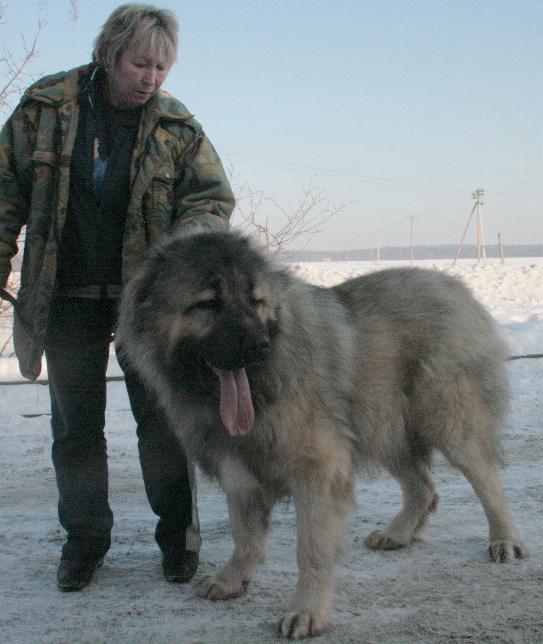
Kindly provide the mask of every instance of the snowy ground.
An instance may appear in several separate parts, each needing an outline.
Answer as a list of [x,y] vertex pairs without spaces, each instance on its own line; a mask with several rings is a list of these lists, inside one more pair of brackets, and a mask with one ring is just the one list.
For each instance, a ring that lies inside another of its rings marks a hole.
[[[194,597],[189,586],[170,585],[162,579],[159,551],[152,540],[155,520],[147,505],[138,464],[135,431],[122,382],[110,382],[106,430],[109,442],[111,503],[116,518],[112,548],[92,584],[80,593],[59,593],[55,586],[55,571],[63,537],[56,521],[56,490],[50,458],[49,405],[48,391],[44,385],[0,386],[0,475],[1,479],[0,550],[0,641],[4,643],[50,642],[63,643],[263,643],[278,641],[274,624],[287,605],[288,596],[296,581],[295,530],[292,506],[276,507],[267,558],[245,598],[216,604]],[[424,541],[401,552],[377,553],[366,551],[360,542],[367,533],[386,522],[399,506],[399,492],[395,483],[385,475],[361,478],[357,485],[358,504],[346,536],[344,556],[339,566],[333,631],[317,640],[324,643],[396,642],[543,642],[543,400],[543,359],[525,359],[507,363],[514,394],[510,416],[504,432],[506,463],[503,475],[514,517],[530,551],[530,559],[510,565],[489,564],[485,555],[486,522],[480,506],[466,480],[438,459],[433,472],[442,500]],[[517,259],[503,266],[495,261],[479,265],[466,261],[451,270],[467,282],[499,322],[514,354],[543,353],[543,259]],[[203,544],[199,575],[215,571],[229,554],[231,543],[223,494],[213,485],[202,479],[199,489]],[[299,264],[294,269],[308,281],[326,285],[378,268],[372,263]],[[13,380],[17,376],[12,360],[0,359],[0,380]],[[450,262],[418,262],[440,270],[449,270]]]

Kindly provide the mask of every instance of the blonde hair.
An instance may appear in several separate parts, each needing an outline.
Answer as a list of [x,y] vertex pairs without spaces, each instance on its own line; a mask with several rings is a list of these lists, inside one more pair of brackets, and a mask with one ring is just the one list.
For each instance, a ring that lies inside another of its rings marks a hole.
[[159,9],[151,5],[143,4],[124,4],[114,10],[104,24],[94,43],[93,62],[104,68],[110,67],[116,64],[122,54],[128,50],[133,50],[138,53],[145,54],[151,52],[164,57],[168,65],[172,65],[177,59],[178,36],[179,26],[176,18],[172,12],[166,9]]

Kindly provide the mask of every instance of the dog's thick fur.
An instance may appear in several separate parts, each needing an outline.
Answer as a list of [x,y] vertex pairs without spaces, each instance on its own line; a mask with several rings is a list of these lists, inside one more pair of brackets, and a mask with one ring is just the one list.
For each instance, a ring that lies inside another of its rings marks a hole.
[[246,238],[233,233],[205,233],[191,237],[173,236],[156,249],[124,291],[116,340],[140,374],[156,391],[188,453],[208,475],[218,478],[226,494],[235,546],[232,557],[220,572],[201,581],[196,592],[210,599],[226,599],[243,595],[263,557],[270,512],[277,500],[291,494],[297,516],[299,580],[289,610],[279,622],[283,635],[295,638],[317,634],[329,626],[332,603],[334,563],[346,520],[353,505],[353,472],[374,461],[382,465],[401,483],[403,507],[386,528],[369,534],[364,544],[373,549],[393,549],[408,545],[419,535],[438,500],[429,468],[432,451],[437,449],[468,478],[483,505],[489,524],[489,556],[499,562],[525,557],[525,549],[508,511],[499,473],[496,433],[506,412],[508,389],[504,367],[506,351],[488,314],[458,279],[433,271],[403,268],[375,272],[328,289],[307,285],[254,247]]

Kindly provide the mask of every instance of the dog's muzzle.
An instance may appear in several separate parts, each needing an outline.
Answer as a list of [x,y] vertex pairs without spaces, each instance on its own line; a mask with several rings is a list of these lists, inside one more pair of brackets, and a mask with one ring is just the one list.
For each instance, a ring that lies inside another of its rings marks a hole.
[[249,337],[244,339],[241,353],[244,364],[246,366],[265,360],[268,357],[270,348],[270,341],[267,335],[263,334],[253,338]]

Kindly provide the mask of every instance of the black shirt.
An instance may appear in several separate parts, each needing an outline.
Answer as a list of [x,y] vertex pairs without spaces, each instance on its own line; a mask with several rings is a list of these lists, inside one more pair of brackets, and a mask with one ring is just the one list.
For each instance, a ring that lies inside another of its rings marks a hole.
[[77,286],[112,284],[121,284],[122,248],[125,222],[130,194],[130,163],[142,111],[142,107],[132,110],[119,110],[108,104],[101,91],[103,76],[98,73],[89,87],[80,97],[80,114],[70,169],[70,185],[67,217],[61,240],[57,282],[59,290]]

